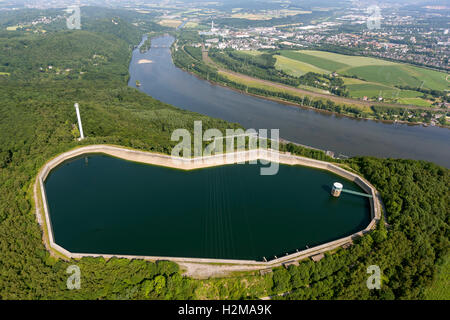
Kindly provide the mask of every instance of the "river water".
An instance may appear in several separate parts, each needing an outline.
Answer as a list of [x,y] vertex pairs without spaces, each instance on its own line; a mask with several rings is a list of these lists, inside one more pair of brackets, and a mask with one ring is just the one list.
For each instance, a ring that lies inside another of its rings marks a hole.
[[[129,69],[130,75],[129,85],[134,87],[137,79],[141,84],[140,90],[157,99],[180,108],[238,123],[247,128],[262,129],[280,129],[280,137],[290,141],[349,156],[366,155],[389,158],[403,158],[427,160],[450,168],[450,130],[444,128],[402,124],[391,124],[367,120],[354,119],[283,104],[243,94],[202,80],[176,67],[171,58],[170,47],[174,40],[170,35],[152,39],[151,49],[145,53],[140,53],[138,48],[134,50]],[[142,59],[148,59],[150,63],[138,63]]]

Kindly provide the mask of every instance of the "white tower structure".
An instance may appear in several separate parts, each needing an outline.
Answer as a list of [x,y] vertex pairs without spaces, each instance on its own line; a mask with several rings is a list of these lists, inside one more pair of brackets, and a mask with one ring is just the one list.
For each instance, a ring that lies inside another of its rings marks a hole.
[[333,185],[331,192],[331,194],[335,197],[339,197],[343,189],[343,185],[341,183],[337,182],[336,181]]
[[84,139],[84,135],[82,125],[80,113],[79,108],[79,104],[77,103],[74,104],[75,107],[78,120],[78,124],[80,133],[80,137],[79,140],[80,140]]

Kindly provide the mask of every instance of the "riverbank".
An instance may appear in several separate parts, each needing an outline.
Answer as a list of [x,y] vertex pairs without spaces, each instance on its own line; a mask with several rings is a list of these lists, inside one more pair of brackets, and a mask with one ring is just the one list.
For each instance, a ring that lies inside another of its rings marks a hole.
[[[218,85],[235,90],[240,93],[268,100],[285,104],[355,119],[378,121],[389,124],[398,123],[413,125],[433,126],[445,128],[450,128],[450,126],[442,125],[435,116],[442,113],[445,118],[445,111],[438,108],[422,108],[418,106],[410,106],[364,101],[313,92],[241,74],[223,68],[210,59],[207,51],[202,49],[201,60],[197,59],[185,50],[184,46],[177,46],[175,41],[171,51],[174,63],[177,67],[213,84]],[[189,64],[186,59],[182,57],[183,53],[190,60]],[[419,121],[413,119],[423,119]]]
[[[249,95],[289,105],[297,106],[302,108],[309,109],[319,112],[357,119],[368,120],[375,121],[388,124],[399,123],[410,125],[435,126],[437,127],[450,129],[450,125],[432,124],[422,121],[414,122],[403,120],[393,120],[381,119],[374,117],[355,116],[350,113],[346,113],[320,109],[316,107],[309,106],[304,104],[296,103],[291,100],[257,94],[242,90],[216,82],[210,81],[208,80],[210,83],[223,86],[235,90],[240,93]],[[305,96],[316,96],[325,99],[330,99],[331,96],[322,95],[318,93],[310,92],[306,90],[285,86],[279,84],[264,80],[251,77],[226,70],[221,69],[218,71],[222,74],[229,75],[242,79],[244,85],[246,81],[253,81],[258,82],[264,85],[283,90],[294,90]],[[417,110],[422,112],[431,111],[435,112],[438,111],[442,111],[441,109],[433,108],[424,109],[418,106],[393,105],[372,103],[363,103],[367,109],[377,105],[382,108],[397,108],[407,110]],[[362,101],[352,101],[351,99],[338,97],[332,97],[338,101],[342,100],[343,104],[347,103],[354,104]],[[205,79],[198,75],[200,78]]]
[[[44,244],[46,241],[46,248],[56,252],[68,258],[78,259],[86,256],[107,258],[120,257],[131,259],[137,258],[154,261],[159,260],[169,260],[182,263],[224,264],[267,267],[271,267],[292,261],[297,261],[316,254],[325,252],[351,242],[355,237],[359,237],[373,229],[381,216],[382,207],[380,195],[370,183],[358,175],[331,163],[292,155],[288,153],[281,153],[274,150],[253,150],[188,159],[176,158],[166,155],[129,149],[110,145],[92,145],[84,147],[77,148],[59,155],[46,163],[40,171],[35,186],[36,217],[44,232]],[[92,153],[100,153],[130,161],[185,170],[191,170],[221,165],[252,161],[260,159],[291,165],[300,165],[330,171],[348,180],[352,181],[372,196],[370,201],[371,211],[371,222],[365,229],[351,235],[317,246],[265,262],[250,260],[214,259],[167,257],[106,254],[74,253],[69,251],[55,243],[49,212],[44,184],[47,177],[51,171],[69,159]],[[39,210],[40,206],[42,202],[42,210]]]

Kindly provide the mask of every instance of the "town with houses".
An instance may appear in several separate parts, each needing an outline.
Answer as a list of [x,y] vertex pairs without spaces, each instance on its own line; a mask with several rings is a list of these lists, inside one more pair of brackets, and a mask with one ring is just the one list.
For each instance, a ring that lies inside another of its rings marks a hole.
[[[350,7],[332,13],[324,19],[319,18],[311,20],[307,18],[311,11],[299,11],[287,10],[283,11],[267,10],[256,13],[261,17],[285,17],[291,14],[301,12],[306,19],[300,19],[300,22],[254,27],[250,24],[244,27],[225,23],[218,23],[221,19],[235,16],[234,12],[242,12],[239,8],[227,12],[211,3],[191,2],[182,3],[169,1],[158,2],[142,0],[135,2],[121,1],[120,5],[129,9],[154,15],[162,21],[178,21],[188,28],[190,23],[206,38],[205,45],[221,49],[230,48],[237,50],[277,49],[282,48],[314,49],[327,48],[345,48],[349,53],[411,63],[444,70],[450,70],[448,61],[450,54],[450,38],[448,18],[450,7],[434,6],[426,6],[424,11],[399,12],[395,5],[380,4],[374,20],[373,15],[363,3],[349,1]],[[56,13],[51,16],[43,16],[30,21],[22,21],[12,28],[28,28],[60,21],[66,18],[64,14]],[[43,9],[47,7],[56,7],[67,8],[75,4],[65,0],[54,0],[47,3],[33,2],[23,4],[27,8]],[[110,0],[109,5],[117,5],[119,0]],[[204,12],[200,19],[195,13]],[[86,1],[95,4],[96,0]],[[184,9],[180,10],[180,4]],[[18,8],[7,8],[13,10]],[[39,28],[34,31],[39,32]]]
[[370,56],[412,63],[446,70],[450,70],[448,61],[450,54],[450,38],[449,29],[441,27],[433,28],[421,28],[414,25],[414,19],[410,17],[387,16],[382,20],[383,28],[371,30],[367,28],[355,27],[355,31],[349,32],[339,32],[340,27],[346,22],[353,25],[361,26],[367,23],[367,17],[360,15],[348,15],[338,19],[345,22],[324,22],[314,25],[283,27],[259,27],[240,29],[225,27],[218,27],[211,20],[211,28],[207,31],[199,31],[199,34],[206,37],[205,44],[208,48],[212,46],[221,49],[229,48],[237,50],[247,50],[293,48],[303,49],[318,48],[325,46],[343,47],[365,56]]

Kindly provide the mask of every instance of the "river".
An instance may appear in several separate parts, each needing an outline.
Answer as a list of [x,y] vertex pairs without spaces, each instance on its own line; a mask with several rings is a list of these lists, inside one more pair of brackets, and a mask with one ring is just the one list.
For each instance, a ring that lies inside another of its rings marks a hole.
[[[129,85],[135,87],[136,79],[141,83],[140,90],[159,100],[173,105],[179,108],[238,123],[247,128],[262,129],[279,129],[281,138],[294,142],[349,156],[366,155],[389,158],[403,158],[427,160],[450,168],[450,129],[428,126],[384,123],[375,121],[356,119],[335,115],[283,104],[243,94],[227,88],[209,83],[176,67],[171,58],[170,47],[174,40],[173,36],[163,36],[152,39],[151,50],[141,54],[138,48],[134,50],[129,69],[130,75]],[[142,59],[150,60],[150,63],[137,63]]]

